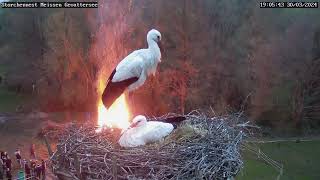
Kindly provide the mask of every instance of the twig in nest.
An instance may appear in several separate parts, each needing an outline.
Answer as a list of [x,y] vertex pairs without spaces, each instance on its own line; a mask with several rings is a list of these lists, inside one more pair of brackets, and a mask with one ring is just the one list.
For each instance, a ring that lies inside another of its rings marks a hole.
[[[195,111],[185,116],[187,120],[163,142],[148,145],[136,148],[125,149],[120,147],[117,143],[121,132],[109,129],[105,129],[100,133],[96,133],[96,127],[87,124],[82,126],[70,125],[61,132],[57,150],[51,158],[52,164],[55,169],[64,169],[74,176],[78,177],[79,171],[77,168],[81,167],[81,172],[87,175],[87,179],[134,179],[138,178],[151,179],[224,179],[228,177],[234,177],[244,165],[240,153],[241,145],[249,127],[249,123],[239,122],[238,114],[220,117],[209,117],[199,111]],[[173,116],[176,114],[169,114],[163,117]],[[77,157],[77,164],[74,157]]]

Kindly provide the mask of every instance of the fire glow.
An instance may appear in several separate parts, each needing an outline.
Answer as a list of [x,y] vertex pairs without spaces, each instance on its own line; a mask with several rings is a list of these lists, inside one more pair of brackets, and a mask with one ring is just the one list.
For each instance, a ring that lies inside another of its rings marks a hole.
[[[99,99],[98,104],[98,122],[99,129],[106,128],[104,127],[111,128],[117,128],[126,129],[130,125],[129,121],[130,117],[130,112],[126,101],[125,94],[122,94],[112,105],[109,109],[106,109],[102,102],[101,98]],[[102,84],[100,80],[99,87],[100,92],[102,92],[104,88],[103,83]]]

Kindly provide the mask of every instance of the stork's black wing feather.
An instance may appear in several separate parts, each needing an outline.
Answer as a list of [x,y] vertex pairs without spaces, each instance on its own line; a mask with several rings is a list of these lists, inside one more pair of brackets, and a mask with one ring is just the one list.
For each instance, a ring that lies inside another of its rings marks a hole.
[[177,124],[178,126],[182,121],[186,120],[186,117],[184,116],[174,116],[174,117],[158,118],[147,119],[149,120],[147,121],[159,121],[173,124],[175,130],[177,128]]
[[107,85],[102,95],[102,101],[105,107],[108,109],[113,103],[125,90],[128,86],[132,84],[138,80],[138,77],[134,77],[118,82],[112,82],[113,77],[116,72],[116,69],[114,69],[108,79]]

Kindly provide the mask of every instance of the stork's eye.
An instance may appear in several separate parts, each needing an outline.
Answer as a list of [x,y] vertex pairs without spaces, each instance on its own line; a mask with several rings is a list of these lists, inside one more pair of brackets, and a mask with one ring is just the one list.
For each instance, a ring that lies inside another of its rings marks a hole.
[[160,36],[158,34],[157,37],[158,41],[160,38]]

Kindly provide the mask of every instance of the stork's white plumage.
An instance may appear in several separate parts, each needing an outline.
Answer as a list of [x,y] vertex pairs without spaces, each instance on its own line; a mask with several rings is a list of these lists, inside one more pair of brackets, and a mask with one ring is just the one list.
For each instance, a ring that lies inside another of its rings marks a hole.
[[147,121],[146,117],[141,115],[139,115],[134,118],[132,123],[130,127],[122,133],[121,138],[120,136],[119,142],[120,146],[125,147],[135,147],[158,141],[163,139],[163,138],[167,136],[173,131],[174,127],[173,124],[156,121]]
[[116,67],[111,74],[108,80],[107,85],[104,91],[102,96],[102,100],[106,108],[109,108],[112,104],[125,90],[132,91],[142,86],[150,74],[155,75],[158,63],[161,62],[161,53],[162,49],[161,44],[161,35],[159,31],[153,29],[148,32],[147,37],[148,49],[141,49],[134,51],[122,60]]

